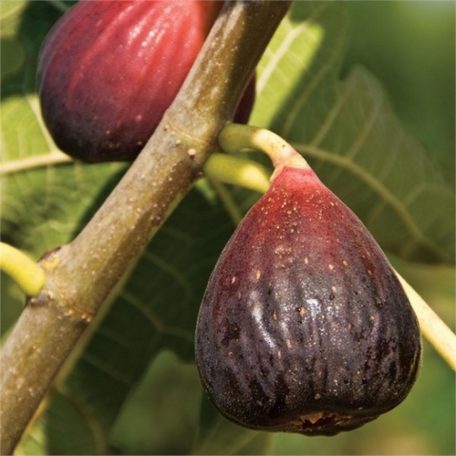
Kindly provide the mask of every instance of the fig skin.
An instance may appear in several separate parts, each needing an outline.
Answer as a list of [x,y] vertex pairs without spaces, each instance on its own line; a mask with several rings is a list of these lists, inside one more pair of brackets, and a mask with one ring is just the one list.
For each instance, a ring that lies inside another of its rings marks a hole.
[[[37,80],[42,112],[45,123],[58,147],[73,157],[90,162],[98,162],[134,159],[157,127],[165,111],[174,99],[199,52],[224,2],[187,0],[148,1],[144,0],[126,1],[95,1],[81,1],[71,8],[56,24],[47,36],[40,53]],[[251,81],[248,94],[239,108],[244,122],[252,109],[255,81]]]
[[203,384],[211,399],[223,415],[239,424],[261,430],[295,432],[311,435],[331,435],[358,427],[399,404],[407,395],[416,378],[421,352],[420,334],[417,319],[388,261],[374,239],[353,212],[322,184],[312,170],[286,167],[274,179],[269,190],[249,211],[225,247],[210,278],[199,313],[196,334],[196,360]]

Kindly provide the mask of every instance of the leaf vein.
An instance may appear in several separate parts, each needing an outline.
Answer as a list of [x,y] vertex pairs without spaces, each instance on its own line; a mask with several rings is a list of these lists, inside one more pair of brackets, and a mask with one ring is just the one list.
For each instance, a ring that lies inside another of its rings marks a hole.
[[105,364],[98,358],[93,357],[89,352],[85,352],[81,359],[83,361],[91,365],[100,371],[106,374],[111,378],[117,381],[126,385],[130,385],[130,379],[117,370],[108,365]]
[[353,174],[374,190],[387,204],[391,206],[401,220],[411,236],[415,239],[415,242],[425,247],[441,258],[447,259],[448,254],[444,252],[431,240],[425,236],[420,228],[410,214],[405,209],[400,200],[387,188],[382,183],[360,166],[346,157],[333,154],[326,150],[308,144],[293,143],[294,147],[306,154],[330,162],[335,163]]
[[59,388],[58,391],[61,396],[66,400],[67,404],[72,408],[84,419],[92,433],[97,451],[97,454],[105,454],[107,451],[107,440],[103,431],[103,428],[100,422],[92,411],[80,399],[65,388]]
[[348,98],[353,85],[350,80],[342,90],[336,100],[331,109],[329,109],[327,115],[314,137],[310,142],[310,145],[315,146],[320,145],[323,140],[337,118],[341,111]]
[[[306,28],[307,28],[310,21],[318,17],[327,7],[327,2],[323,2],[319,7],[315,9],[314,13],[310,15],[308,19],[292,29],[282,41],[278,49],[274,53],[262,72],[257,84],[257,95],[260,96],[267,84],[270,78],[279,65],[279,63],[284,57],[288,55],[289,49],[293,43]],[[283,21],[288,25],[290,23]]]
[[175,266],[170,263],[147,251],[145,251],[143,255],[144,259],[158,268],[173,279],[183,290],[187,298],[189,298],[192,296],[192,292],[190,284],[184,274],[181,273]]

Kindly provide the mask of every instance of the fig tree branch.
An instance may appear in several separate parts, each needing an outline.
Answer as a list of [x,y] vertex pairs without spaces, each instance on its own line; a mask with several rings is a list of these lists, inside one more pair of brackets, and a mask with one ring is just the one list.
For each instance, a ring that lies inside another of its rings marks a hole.
[[172,105],[165,114],[156,131],[123,178],[92,219],[74,241],[47,255],[40,263],[46,274],[46,282],[40,294],[30,300],[9,337],[1,353],[2,374],[0,379],[1,451],[5,454],[11,453],[61,366],[115,285],[141,252],[169,214],[200,174],[210,151],[214,150],[218,133],[225,123],[232,117],[238,101],[257,63],[278,25],[290,6],[288,1],[227,2],[215,24],[193,68]]

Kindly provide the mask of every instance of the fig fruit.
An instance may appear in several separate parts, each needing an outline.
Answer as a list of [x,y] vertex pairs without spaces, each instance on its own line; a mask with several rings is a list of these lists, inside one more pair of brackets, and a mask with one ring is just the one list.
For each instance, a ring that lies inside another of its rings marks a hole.
[[295,432],[312,435],[331,435],[358,427],[399,404],[406,396],[415,380],[420,359],[421,345],[418,322],[405,294],[383,252],[361,222],[345,204],[326,188],[310,168],[285,167],[276,175],[268,191],[251,209],[242,221],[224,249],[210,278],[198,317],[196,336],[196,359],[202,382],[210,397],[222,414],[239,424],[262,430]]
[[[73,157],[92,162],[134,159],[159,123],[165,111],[174,99],[199,52],[210,29],[223,4],[217,1],[178,0],[152,1],[141,0],[129,1],[93,1],[80,1],[66,13],[48,34],[40,53],[37,79],[43,119],[58,147]],[[247,119],[253,104],[254,88],[254,80],[240,106],[241,120]]]

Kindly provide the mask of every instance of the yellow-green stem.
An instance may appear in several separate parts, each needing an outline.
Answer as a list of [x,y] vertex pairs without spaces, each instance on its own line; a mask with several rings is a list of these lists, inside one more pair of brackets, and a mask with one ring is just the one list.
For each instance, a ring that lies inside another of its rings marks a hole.
[[204,168],[205,174],[213,180],[229,184],[241,186],[262,193],[266,192],[269,186],[269,172],[261,165],[251,160],[230,155],[218,153],[213,153],[206,163]]
[[396,270],[395,272],[418,318],[422,334],[452,369],[456,371],[456,336],[451,330],[424,300],[402,276]]
[[218,138],[219,143],[223,150],[228,153],[249,151],[250,150],[258,150],[267,154],[271,160],[275,169],[275,172],[272,177],[284,167],[288,166],[304,168],[308,168],[309,166],[303,157],[288,143],[278,135],[266,129],[245,125],[232,123],[225,126],[221,132]]
[[37,295],[43,287],[45,280],[45,274],[41,267],[24,253],[12,246],[2,242],[0,242],[0,269],[9,275],[22,289],[26,295],[33,296]]

